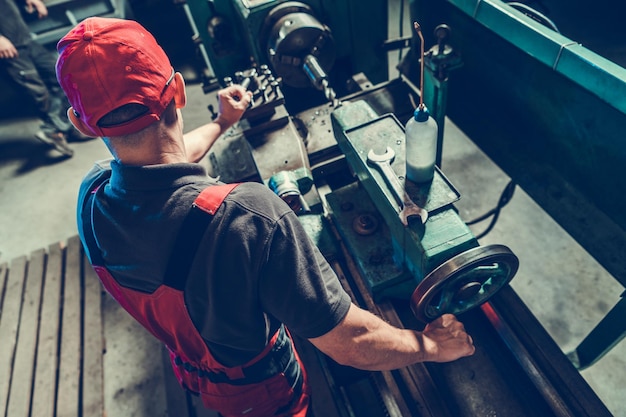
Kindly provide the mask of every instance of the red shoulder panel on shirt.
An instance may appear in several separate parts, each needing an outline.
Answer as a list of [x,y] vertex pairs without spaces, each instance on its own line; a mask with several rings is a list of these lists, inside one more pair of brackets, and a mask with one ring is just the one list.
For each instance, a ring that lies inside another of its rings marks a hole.
[[197,207],[212,215],[216,212],[228,194],[241,183],[230,183],[232,184],[215,185],[205,188],[198,196],[195,200],[194,203]]

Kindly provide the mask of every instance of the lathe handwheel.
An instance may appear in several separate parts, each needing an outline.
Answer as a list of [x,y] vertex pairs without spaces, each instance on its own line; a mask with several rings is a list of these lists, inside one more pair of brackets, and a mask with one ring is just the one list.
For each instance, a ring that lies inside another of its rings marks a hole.
[[518,269],[519,261],[509,248],[503,245],[489,245],[473,248],[456,256],[442,264],[425,277],[415,289],[411,298],[411,307],[415,316],[422,321],[427,323],[446,313],[459,314],[478,306],[485,302],[512,279]]

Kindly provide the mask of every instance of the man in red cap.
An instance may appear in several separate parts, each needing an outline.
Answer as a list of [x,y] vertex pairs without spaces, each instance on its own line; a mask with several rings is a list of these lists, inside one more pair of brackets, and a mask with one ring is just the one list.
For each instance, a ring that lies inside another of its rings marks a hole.
[[87,254],[105,288],[130,314],[168,347],[175,373],[183,387],[200,395],[205,405],[226,417],[305,416],[309,408],[309,388],[305,371],[289,335],[294,333],[308,340],[339,363],[367,370],[390,370],[422,361],[450,361],[474,353],[473,342],[453,315],[446,315],[428,325],[423,332],[395,328],[353,304],[328,263],[306,234],[294,212],[277,196],[260,183],[222,184],[208,176],[200,161],[218,137],[240,119],[252,96],[239,85],[220,90],[218,118],[184,135],[180,110],[185,104],[185,84],[151,34],[134,21],[89,17],[58,42],[57,77],[70,102],[69,118],[82,133],[102,137],[114,158],[108,165],[97,164],[82,182],[78,206],[78,229]]

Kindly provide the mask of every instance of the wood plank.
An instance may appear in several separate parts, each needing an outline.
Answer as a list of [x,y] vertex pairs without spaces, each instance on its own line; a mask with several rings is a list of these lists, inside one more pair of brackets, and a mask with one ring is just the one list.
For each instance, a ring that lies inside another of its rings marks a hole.
[[80,415],[79,405],[81,342],[81,293],[82,293],[80,276],[81,258],[80,242],[77,235],[68,240],[68,245],[66,249],[65,268],[63,287],[63,301],[60,358],[59,367],[59,379],[57,403],[57,417],[75,417]]
[[62,266],[64,252],[60,243],[49,245],[42,300],[40,326],[37,351],[36,370],[33,392],[32,411],[30,415],[40,417],[54,417],[54,410],[57,382],[58,349],[60,325]]
[[37,334],[39,326],[39,317],[43,284],[44,269],[46,258],[45,249],[39,249],[31,254],[27,269],[26,280],[16,350],[7,415],[12,416],[28,416],[30,411],[31,398],[35,365],[37,342]]
[[81,251],[84,285],[84,334],[83,349],[82,408],[82,415],[91,417],[104,416],[103,366],[103,355],[104,345],[102,311],[102,302],[103,288],[97,275],[91,266],[83,251]]
[[12,367],[16,344],[22,303],[27,261],[26,256],[22,256],[12,260],[8,275],[2,311],[2,315],[0,318],[0,415],[4,416],[6,412],[10,390]]
[[171,366],[168,349],[162,344],[161,349],[164,373],[164,385],[166,397],[166,401],[167,409],[166,416],[171,417],[182,417],[187,416],[194,417],[188,408],[188,401],[187,394],[178,381]]

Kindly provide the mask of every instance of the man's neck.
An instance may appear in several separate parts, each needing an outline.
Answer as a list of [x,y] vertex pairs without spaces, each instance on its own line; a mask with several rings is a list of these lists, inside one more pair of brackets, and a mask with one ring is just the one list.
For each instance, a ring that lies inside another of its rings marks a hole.
[[156,131],[135,141],[131,138],[110,141],[111,146],[110,148],[116,159],[122,164],[126,165],[139,166],[190,162],[185,147],[185,143],[182,135],[174,135],[170,132],[162,131]]
[[183,163],[190,162],[185,154],[180,152],[173,152],[164,151],[160,152],[154,152],[146,153],[144,152],[139,154],[135,152],[131,153],[118,153],[116,158],[121,164],[133,166],[140,166],[164,164]]

